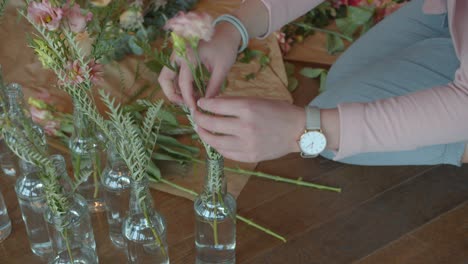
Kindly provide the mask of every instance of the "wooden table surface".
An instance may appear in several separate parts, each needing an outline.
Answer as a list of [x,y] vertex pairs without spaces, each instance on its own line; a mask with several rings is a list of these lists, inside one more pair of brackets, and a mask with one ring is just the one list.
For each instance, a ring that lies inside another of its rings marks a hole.
[[[293,186],[251,177],[238,199],[239,213],[285,236],[289,242],[284,243],[238,221],[237,238],[237,263],[302,263],[307,264],[320,263],[331,264],[338,263],[381,264],[385,263],[436,264],[468,263],[468,166],[458,168],[451,166],[413,166],[375,167],[355,166],[338,163],[320,158],[305,160],[296,155],[289,155],[278,160],[260,163],[257,169],[269,173],[342,187],[344,191],[340,194]],[[171,262],[183,264],[194,263],[194,216],[191,201],[163,193],[154,191],[156,206],[168,221],[168,239]],[[7,202],[13,225],[12,234],[0,246],[0,264],[21,263],[44,263],[30,252],[12,182],[0,176],[0,186]],[[124,253],[113,246],[109,240],[105,213],[93,214],[93,223],[100,263],[109,264],[126,263]],[[303,105],[315,95],[317,85],[314,81],[300,78],[301,87],[295,93],[296,104]]]

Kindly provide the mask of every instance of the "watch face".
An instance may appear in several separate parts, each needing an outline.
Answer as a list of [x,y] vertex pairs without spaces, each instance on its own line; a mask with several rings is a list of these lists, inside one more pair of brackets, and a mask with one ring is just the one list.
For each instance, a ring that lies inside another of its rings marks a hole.
[[311,131],[302,135],[301,139],[300,139],[299,143],[301,150],[304,154],[311,155],[317,155],[323,151],[325,149],[326,145],[326,139],[324,135],[320,132],[316,131]]

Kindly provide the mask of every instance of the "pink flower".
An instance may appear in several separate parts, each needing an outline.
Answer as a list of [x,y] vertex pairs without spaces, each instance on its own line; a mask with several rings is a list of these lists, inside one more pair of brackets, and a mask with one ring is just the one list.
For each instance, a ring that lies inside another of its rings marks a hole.
[[45,133],[50,136],[56,136],[58,134],[58,130],[60,127],[60,123],[57,121],[50,120],[45,123],[44,128]]
[[96,63],[93,59],[84,67],[81,66],[79,61],[75,60],[74,62],[70,62],[67,66],[68,73],[69,73],[68,77],[66,81],[76,85],[81,83],[85,81],[86,75],[88,71],[91,82],[96,83],[102,80],[103,68],[102,64]]
[[89,62],[88,67],[90,70],[90,74],[91,80],[94,84],[95,83],[102,81],[103,69],[103,65],[95,62],[95,60],[94,59]]
[[41,25],[52,31],[56,30],[59,28],[61,20],[63,16],[63,10],[60,8],[56,8],[52,7],[48,0],[44,0],[41,3],[37,2],[31,2],[28,7],[28,17],[36,24]]
[[202,39],[206,41],[210,40],[214,32],[214,28],[212,24],[212,20],[211,16],[205,13],[201,13],[189,12],[187,13],[179,12],[176,16],[167,21],[166,25],[164,27],[165,30],[170,30],[179,36],[191,40],[198,39]]
[[30,106],[30,111],[32,119],[35,123],[41,123],[46,120],[49,116],[50,113],[46,110],[41,110],[37,108],[34,106]]
[[85,81],[85,75],[84,77],[85,72],[81,66],[80,67],[80,62],[77,60],[73,61],[75,62],[69,62],[67,66],[68,74],[67,82],[70,82],[74,84],[79,84]]
[[293,41],[291,38],[287,39],[285,33],[281,32],[280,33],[276,32],[275,35],[276,37],[281,50],[281,52],[283,56],[287,54],[291,48],[291,44]]
[[337,7],[342,6],[340,5],[351,6],[356,6],[367,5],[367,0],[336,0],[338,1],[334,1],[334,6]]
[[84,16],[82,12],[80,7],[77,3],[72,7],[70,7],[69,3],[67,3],[64,8],[64,15],[67,19],[69,27],[72,32],[79,33],[83,32],[86,28],[88,22],[92,20],[92,14],[93,13],[89,12],[85,15]]

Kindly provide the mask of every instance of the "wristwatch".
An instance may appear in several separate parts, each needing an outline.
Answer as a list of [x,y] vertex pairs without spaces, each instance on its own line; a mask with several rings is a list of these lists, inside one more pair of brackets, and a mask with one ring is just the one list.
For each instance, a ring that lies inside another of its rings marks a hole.
[[305,131],[300,138],[298,142],[301,152],[301,157],[306,158],[311,158],[316,157],[326,148],[327,142],[325,137],[321,130],[320,109],[316,108],[317,107],[305,106],[306,118],[306,127]]

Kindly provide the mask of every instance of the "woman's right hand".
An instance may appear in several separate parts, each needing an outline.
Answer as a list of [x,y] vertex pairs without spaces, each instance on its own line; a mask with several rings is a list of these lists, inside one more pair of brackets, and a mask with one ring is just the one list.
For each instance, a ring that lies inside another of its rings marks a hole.
[[[220,22],[216,28],[213,37],[210,42],[200,41],[198,53],[202,62],[211,73],[211,76],[207,86],[205,97],[209,98],[214,97],[219,94],[222,85],[229,71],[236,60],[238,48],[241,40],[240,34],[234,26],[226,22]],[[195,91],[193,85],[193,78],[189,68],[184,60],[173,53],[172,57],[177,65],[179,65],[180,69],[178,74],[172,71],[168,68],[164,67],[160,74],[158,79],[163,91],[169,100],[178,104],[184,104],[191,109],[195,109],[197,100]],[[192,53],[190,61],[195,61]]]

